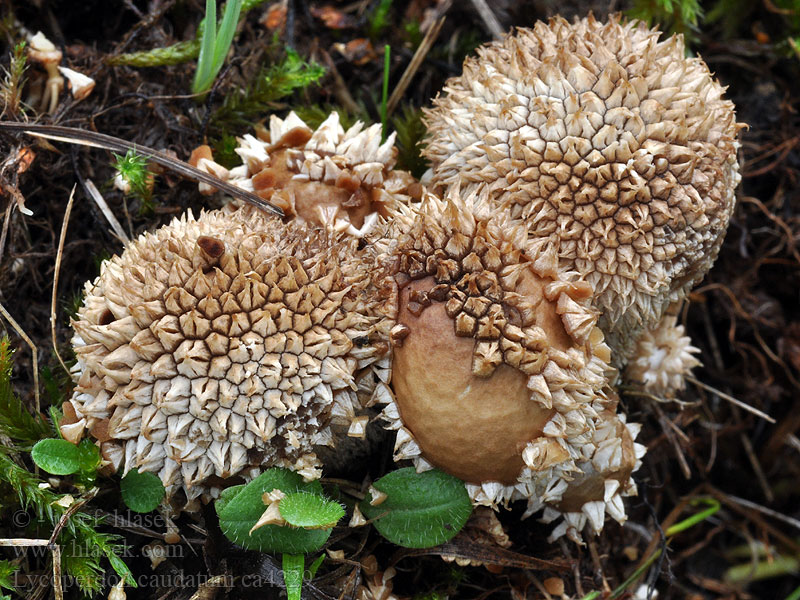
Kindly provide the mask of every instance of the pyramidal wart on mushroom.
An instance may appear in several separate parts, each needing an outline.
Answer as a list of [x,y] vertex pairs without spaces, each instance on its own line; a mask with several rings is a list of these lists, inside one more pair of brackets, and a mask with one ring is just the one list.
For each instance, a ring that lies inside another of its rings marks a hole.
[[602,529],[606,513],[622,522],[625,518],[621,497],[636,493],[630,476],[645,449],[632,441],[639,429],[616,414],[616,396],[610,385],[614,370],[609,364],[611,354],[597,323],[597,311],[590,306],[591,287],[573,274],[560,272],[554,249],[526,252],[527,230],[493,203],[459,195],[453,187],[445,200],[428,193],[419,205],[398,205],[391,219],[388,233],[376,246],[383,268],[393,277],[398,298],[396,323],[390,333],[393,349],[391,388],[380,382],[374,392],[375,401],[386,405],[382,414],[390,429],[396,429],[395,460],[412,459],[419,471],[436,466],[466,481],[473,502],[494,507],[520,498],[528,501],[528,515],[548,506],[546,518],[565,517],[553,532],[554,538],[566,534],[577,541],[587,521],[594,532]]
[[231,183],[256,194],[280,207],[288,217],[347,231],[360,238],[374,227],[380,214],[386,216],[386,204],[409,199],[409,194],[419,197],[421,187],[409,173],[394,169],[397,151],[394,145],[395,133],[391,134],[381,143],[381,124],[366,127],[359,121],[345,131],[341,125],[338,113],[332,112],[314,131],[305,123],[293,111],[284,119],[271,115],[268,128],[257,128],[255,137],[249,133],[238,139],[239,145],[235,150],[244,164],[229,170],[214,162],[210,148],[205,145],[196,150],[190,162]]
[[555,251],[560,269],[577,272],[593,289],[592,305],[601,311],[599,325],[606,335],[615,365],[624,365],[642,331],[656,328],[668,305],[681,301],[715,261],[735,203],[734,191],[739,181],[737,133],[744,125],[735,122],[734,107],[701,58],[687,58],[681,35],[659,40],[660,33],[639,22],[623,22],[618,16],[603,24],[590,17],[570,23],[558,17],[479,48],[476,57],[466,59],[462,75],[450,79],[426,116],[428,131],[426,155],[431,161],[430,188],[439,193],[457,183],[466,192],[483,190],[515,219],[525,223],[533,252]]
[[673,399],[685,386],[685,377],[695,367],[701,364],[695,356],[700,350],[691,345],[691,340],[685,333],[685,328],[678,324],[676,316],[666,314],[656,328],[645,331],[638,339],[635,350],[625,369],[625,381],[641,386],[643,391],[664,399]]
[[359,407],[357,374],[363,369],[373,369],[378,379],[388,379],[388,333],[393,322],[384,314],[390,304],[374,291],[371,276],[359,257],[356,237],[313,228],[296,220],[286,223],[250,208],[206,212],[196,219],[189,213],[153,233],[144,233],[121,254],[103,263],[100,276],[85,285],[85,301],[73,323],[76,389],[65,411],[72,417],[60,427],[65,437],[76,442],[87,433],[100,443],[103,457],[116,469],[154,472],[163,480],[169,497],[182,489],[191,508],[198,497],[215,497],[231,478],[250,479],[269,466],[285,466],[312,480],[322,472],[313,447],[332,443],[331,425],[341,422],[347,426]]

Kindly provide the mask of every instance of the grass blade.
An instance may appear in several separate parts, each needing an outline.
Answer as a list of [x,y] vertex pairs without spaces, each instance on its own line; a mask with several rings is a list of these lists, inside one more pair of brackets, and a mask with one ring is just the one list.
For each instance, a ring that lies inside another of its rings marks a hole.
[[198,60],[197,68],[192,88],[193,93],[197,94],[206,91],[210,86],[211,80],[214,76],[211,76],[215,52],[216,36],[217,31],[216,20],[216,5],[215,0],[206,0],[206,15],[204,21],[205,25]]
[[215,78],[222,66],[231,44],[236,30],[242,6],[242,0],[229,0],[226,5],[223,17],[216,39],[212,71],[212,79]]

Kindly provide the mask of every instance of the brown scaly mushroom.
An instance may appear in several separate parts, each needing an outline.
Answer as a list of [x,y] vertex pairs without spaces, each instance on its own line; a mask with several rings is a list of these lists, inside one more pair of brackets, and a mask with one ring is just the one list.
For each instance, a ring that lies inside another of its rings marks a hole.
[[613,352],[614,365],[622,366],[632,351],[640,331],[655,328],[668,306],[681,299],[703,277],[716,258],[734,206],[734,191],[739,181],[736,134],[744,125],[736,123],[733,103],[722,98],[724,90],[700,58],[687,58],[681,35],[659,41],[660,33],[639,22],[622,22],[618,16],[603,24],[590,17],[570,23],[558,17],[479,48],[477,57],[466,59],[462,76],[450,79],[426,116],[432,190],[438,192],[458,183],[465,192],[485,190],[495,203],[526,224],[531,244],[540,252],[556,251],[560,268],[576,273],[594,289],[593,305],[601,311],[600,325]]
[[[595,532],[602,529],[606,512],[620,521],[625,517],[620,496],[636,493],[630,476],[645,448],[632,443],[638,429],[615,416],[617,398],[609,386],[614,370],[609,364],[610,352],[597,325],[597,311],[590,307],[591,286],[558,269],[554,251],[526,254],[527,231],[522,223],[512,223],[495,205],[470,198],[463,200],[453,191],[445,201],[428,194],[419,206],[399,206],[391,221],[389,233],[374,245],[398,289],[397,323],[392,329],[392,390],[380,383],[375,390],[376,401],[387,405],[382,416],[396,432],[395,460],[412,459],[419,470],[436,466],[466,481],[473,502],[494,507],[520,498],[528,501],[528,515],[547,506],[564,514],[565,525],[553,533],[577,539],[587,520]],[[572,485],[578,474],[589,483]]]
[[[386,215],[386,205],[409,198],[409,194],[419,195],[420,187],[409,173],[393,170],[397,152],[394,146],[395,133],[391,134],[385,142],[381,143],[381,126],[376,124],[366,128],[360,121],[345,131],[340,124],[338,113],[333,113],[314,131],[292,112],[284,120],[271,115],[268,130],[262,127],[255,136],[248,134],[240,138],[236,151],[244,163],[221,175],[233,184],[257,194],[281,208],[288,217],[318,225],[332,226],[337,230],[346,230],[351,235],[361,237],[374,228],[380,215]],[[209,150],[202,158],[211,159]]]
[[357,239],[309,228],[298,222],[284,223],[248,207],[242,209],[206,212],[196,219],[189,214],[154,232],[143,234],[120,255],[104,262],[100,277],[86,284],[84,305],[73,322],[76,390],[64,413],[75,413],[64,428],[65,437],[77,442],[86,431],[101,444],[102,454],[115,469],[148,471],[159,474],[170,496],[182,489],[188,501],[216,495],[233,478],[249,479],[268,466],[287,466],[310,480],[321,475],[314,447],[332,442],[331,424],[347,424],[359,406],[357,373],[372,368],[380,379],[388,380],[388,331],[392,323],[382,312],[393,308],[369,289],[373,282],[357,255]]

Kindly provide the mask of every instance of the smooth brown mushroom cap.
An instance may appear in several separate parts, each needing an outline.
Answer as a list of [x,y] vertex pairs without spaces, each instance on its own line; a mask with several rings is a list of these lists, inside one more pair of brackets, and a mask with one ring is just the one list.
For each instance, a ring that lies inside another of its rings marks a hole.
[[527,383],[528,377],[517,369],[501,363],[488,378],[474,376],[472,372],[475,339],[455,336],[452,319],[448,316],[442,303],[434,303],[417,316],[408,311],[408,299],[410,291],[430,289],[434,283],[432,277],[411,282],[400,291],[398,322],[408,327],[411,332],[393,352],[393,387],[402,419],[417,440],[427,461],[468,482],[477,483],[494,480],[513,485],[523,468],[522,451],[527,443],[540,436],[543,428],[553,412],[531,401]]
[[518,243],[526,238],[523,227],[510,225],[495,208],[482,213],[456,195],[443,200],[427,194],[419,205],[405,207],[394,216],[382,261],[399,288],[398,316],[389,338],[394,342],[392,377],[394,395],[385,401],[384,418],[392,429],[398,429],[394,459],[413,459],[418,469],[434,465],[465,480],[474,503],[492,506],[518,498],[528,499],[530,511],[559,501],[580,461],[591,460],[598,447],[594,439],[594,420],[612,404],[605,392],[613,371],[608,364],[608,349],[596,324],[596,314],[588,305],[591,288],[554,269],[554,256],[525,254]]

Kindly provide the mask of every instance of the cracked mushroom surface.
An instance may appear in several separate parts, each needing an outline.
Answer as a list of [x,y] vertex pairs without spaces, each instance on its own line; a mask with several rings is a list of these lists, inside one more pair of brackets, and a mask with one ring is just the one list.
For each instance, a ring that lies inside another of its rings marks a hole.
[[425,118],[429,129],[426,155],[432,161],[431,189],[438,192],[457,183],[466,191],[485,190],[494,201],[527,226],[531,244],[542,251],[555,250],[561,268],[578,273],[594,290],[593,305],[603,312],[599,322],[614,353],[614,364],[624,364],[642,330],[655,327],[669,304],[681,299],[703,277],[717,256],[735,201],[734,191],[740,179],[736,154],[738,129],[732,103],[722,98],[724,90],[700,58],[687,58],[681,35],[659,41],[660,33],[639,22],[598,22],[591,16],[571,23],[558,17],[479,48],[477,57],[466,59],[461,76],[450,79]]
[[[610,354],[597,323],[597,311],[589,306],[591,287],[558,271],[555,253],[525,254],[526,234],[524,225],[512,223],[492,205],[452,196],[444,200],[428,194],[419,206],[402,206],[392,219],[390,233],[384,240],[384,264],[397,285],[398,303],[397,323],[392,329],[392,391],[380,383],[374,392],[386,406],[382,416],[396,432],[395,460],[412,459],[419,470],[436,466],[464,480],[474,503],[492,506],[517,499],[527,499],[529,514],[549,505],[556,510],[577,472],[600,483],[573,491],[570,509],[596,502],[588,507],[595,532],[602,528],[606,503],[613,517],[624,519],[619,496],[634,489],[630,477],[633,465],[626,455],[623,436],[611,432],[607,423],[617,423],[615,396],[608,386],[614,369],[609,366]],[[605,499],[604,480],[622,480]]]
[[69,404],[74,422],[61,428],[67,438],[75,442],[87,433],[101,444],[102,455],[117,469],[154,472],[163,480],[169,496],[182,489],[188,500],[217,494],[225,479],[239,476],[247,480],[269,466],[285,466],[312,480],[320,475],[320,464],[313,447],[331,443],[331,423],[348,420],[359,406],[357,374],[364,369],[386,370],[390,320],[384,316],[385,303],[368,289],[373,284],[356,251],[357,238],[326,233],[297,222],[284,223],[255,209],[204,212],[197,220],[189,213],[153,233],[144,233],[121,254],[104,263],[100,277],[86,284],[84,304],[73,322],[76,390]]
[[419,196],[421,187],[408,172],[394,170],[397,152],[394,146],[395,132],[381,143],[381,124],[366,127],[359,121],[346,130],[342,127],[338,113],[332,113],[314,130],[292,112],[284,119],[271,115],[268,128],[257,128],[255,136],[248,134],[238,139],[239,145],[235,150],[243,160],[243,164],[228,171],[212,161],[210,150],[206,146],[202,155],[195,156],[195,161],[206,160],[201,166],[242,188],[252,192],[280,207],[288,217],[322,226],[332,225],[336,229],[360,237],[376,226],[380,215],[386,216],[386,210],[396,202],[408,199],[409,194]]

